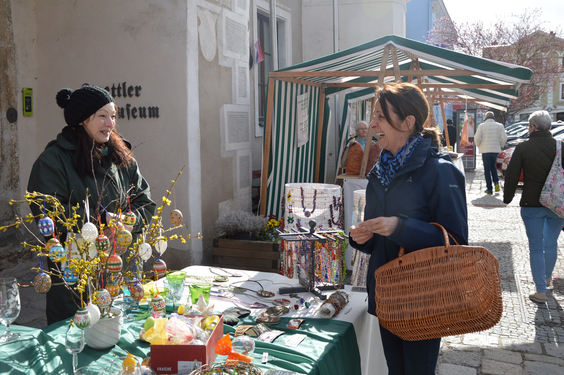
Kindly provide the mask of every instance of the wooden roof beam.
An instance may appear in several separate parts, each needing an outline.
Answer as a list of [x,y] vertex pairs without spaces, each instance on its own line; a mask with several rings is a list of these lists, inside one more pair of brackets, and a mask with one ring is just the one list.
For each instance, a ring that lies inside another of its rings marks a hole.
[[[280,78],[285,77],[294,78],[298,77],[302,78],[323,77],[379,77],[381,70],[373,70],[371,71],[293,71],[273,72],[269,73],[269,78]],[[479,76],[488,74],[469,70],[464,70],[460,69],[452,70],[441,70],[443,69],[432,70],[408,69],[410,70],[399,70],[399,74],[403,76],[464,76],[472,75]],[[387,76],[395,76],[396,73],[392,70],[386,70],[384,74]]]

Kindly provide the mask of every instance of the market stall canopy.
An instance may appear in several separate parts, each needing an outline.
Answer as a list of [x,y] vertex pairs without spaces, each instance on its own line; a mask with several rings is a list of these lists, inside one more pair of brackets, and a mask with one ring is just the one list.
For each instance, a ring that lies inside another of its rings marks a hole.
[[[279,70],[270,74],[271,78],[325,88],[325,95],[328,96],[351,88],[374,87],[383,74],[383,82],[400,80],[416,82],[423,88],[441,88],[446,92],[463,98],[467,97],[480,100],[495,107],[507,107],[511,99],[517,98],[519,85],[529,81],[533,72],[527,68],[511,64],[468,55],[394,35],[389,35],[353,48]],[[385,60],[385,70],[381,69]]]
[[[414,82],[425,92],[430,103],[456,100],[471,101],[502,110],[506,109],[512,99],[517,98],[519,85],[529,81],[532,71],[528,68],[460,53],[394,35],[389,35],[352,48],[273,72],[269,76],[265,130],[260,210],[261,214],[281,215],[281,200],[286,183],[313,182],[324,182],[325,170],[325,153],[328,119],[325,113],[327,109],[327,96],[377,87],[391,81]],[[298,135],[308,138],[306,142],[298,142]],[[301,129],[295,129],[299,117]],[[367,155],[366,154],[361,175],[364,171]]]

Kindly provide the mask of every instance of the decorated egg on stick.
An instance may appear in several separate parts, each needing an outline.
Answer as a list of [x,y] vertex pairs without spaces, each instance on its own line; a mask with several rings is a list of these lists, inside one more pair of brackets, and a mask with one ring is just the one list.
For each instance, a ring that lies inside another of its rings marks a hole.
[[166,263],[161,259],[157,259],[153,265],[153,269],[158,278],[162,278],[165,277],[166,273],[167,267]]
[[42,294],[46,293],[50,290],[51,284],[51,279],[49,275],[42,271],[40,273],[35,276],[33,283],[34,288],[38,293]]
[[116,254],[113,254],[108,257],[107,262],[107,267],[110,272],[115,273],[119,273],[122,269],[123,266],[123,262],[120,256]]
[[123,222],[126,225],[131,226],[135,225],[136,219],[136,215],[131,211],[130,211],[124,215]]
[[149,260],[152,254],[152,250],[151,245],[145,242],[144,242],[139,245],[138,253],[139,251],[139,256],[145,261]]
[[39,218],[38,225],[40,233],[44,236],[49,236],[53,234],[54,230],[54,223],[52,219],[48,217],[44,217],[40,219]]
[[102,233],[97,237],[96,242],[96,247],[98,251],[101,251],[105,252],[109,250],[110,246],[110,242],[107,236]]
[[171,222],[175,227],[180,225],[182,221],[183,217],[183,215],[180,210],[176,209],[174,209],[170,215],[170,220]]
[[130,245],[132,241],[132,235],[127,229],[123,229],[118,231],[117,238],[118,245],[126,247]]
[[81,232],[81,235],[84,241],[92,243],[95,241],[98,236],[98,230],[96,226],[92,223],[88,222],[83,225]]
[[89,310],[86,308],[80,308],[76,313],[74,317],[74,322],[77,327],[83,329],[88,327],[91,323],[91,316]]

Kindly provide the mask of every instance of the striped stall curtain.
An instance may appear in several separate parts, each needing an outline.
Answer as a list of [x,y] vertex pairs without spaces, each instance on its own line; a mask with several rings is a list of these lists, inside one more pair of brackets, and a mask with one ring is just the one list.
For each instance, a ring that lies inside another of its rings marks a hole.
[[[275,215],[279,219],[283,213],[281,206],[285,190],[285,183],[310,183],[315,182],[315,170],[318,133],[319,108],[320,88],[306,85],[276,80],[274,86],[274,102],[268,177],[266,205],[266,215]],[[297,96],[301,95],[309,92],[308,126],[309,134],[308,142],[297,149],[296,126]],[[319,182],[323,183],[325,178],[327,127],[330,110],[326,99],[321,144],[321,154],[319,178]]]

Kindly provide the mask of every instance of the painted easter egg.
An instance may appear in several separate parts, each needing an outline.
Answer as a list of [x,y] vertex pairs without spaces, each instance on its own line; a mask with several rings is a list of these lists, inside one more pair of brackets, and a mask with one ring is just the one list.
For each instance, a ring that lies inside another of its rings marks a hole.
[[60,241],[56,238],[52,238],[48,240],[45,246],[45,250],[48,252],[50,252],[51,247],[55,246],[56,245],[61,245]]
[[89,310],[86,308],[82,308],[76,311],[74,318],[74,322],[77,327],[81,329],[87,328],[90,325],[91,321],[91,316]]
[[121,271],[123,266],[123,262],[120,256],[115,254],[113,254],[108,257],[107,262],[107,267],[109,271],[113,273],[117,273]]
[[136,217],[134,213],[131,211],[130,211],[124,215],[123,223],[126,225],[131,226],[133,226],[134,225],[136,221]]
[[52,219],[48,217],[43,217],[38,221],[38,225],[40,233],[44,236],[50,236],[54,231],[54,223]]
[[75,284],[78,280],[79,279],[78,275],[73,272],[70,268],[66,268],[63,273],[63,277],[65,281],[69,284]]
[[96,242],[96,247],[98,251],[102,251],[104,252],[109,250],[110,246],[110,242],[107,236],[103,234],[101,234],[97,237]]
[[89,304],[86,308],[89,312],[91,316],[91,321],[90,325],[92,326],[96,324],[99,320],[101,316],[101,314],[100,310],[98,306],[94,304]]
[[166,303],[164,299],[161,295],[156,295],[151,298],[150,302],[151,308],[153,312],[153,315],[158,314],[163,314],[161,313],[165,311]]
[[139,251],[139,256],[145,261],[146,261],[151,258],[152,253],[152,249],[149,243],[144,242],[139,245],[138,253]]
[[92,243],[95,241],[98,236],[98,230],[96,226],[92,223],[88,222],[83,225],[81,232],[81,235],[84,241]]
[[95,303],[101,310],[107,309],[110,306],[111,302],[111,296],[107,289],[103,289],[96,292]]
[[106,289],[109,293],[111,297],[111,298],[115,298],[118,296],[119,296],[121,289],[119,285],[117,284],[113,285],[106,285]]
[[124,246],[117,244],[115,246],[115,252],[116,254],[121,256],[122,255],[127,251],[127,246]]
[[183,217],[183,215],[180,210],[176,209],[175,209],[171,212],[170,216],[170,220],[171,222],[174,226],[178,226],[181,224]]
[[138,302],[142,300],[144,296],[144,289],[140,281],[136,279],[133,279],[128,285],[128,289],[133,299],[134,300]]
[[59,244],[57,245],[52,245],[54,246],[50,247],[49,254],[49,258],[52,260],[56,260],[63,257],[65,254],[64,248]]
[[158,278],[162,278],[165,277],[166,273],[167,267],[166,263],[161,259],[157,259],[153,265],[153,269]]
[[162,236],[159,236],[155,245],[155,248],[160,255],[163,255],[165,252],[167,248],[167,241],[166,237]]
[[51,279],[49,275],[42,271],[40,273],[36,275],[33,282],[34,288],[38,293],[42,294],[46,293],[50,290],[51,284]]
[[123,229],[119,231],[118,232],[117,237],[117,241],[118,245],[125,247],[129,246],[131,244],[132,240],[132,235],[127,229]]

